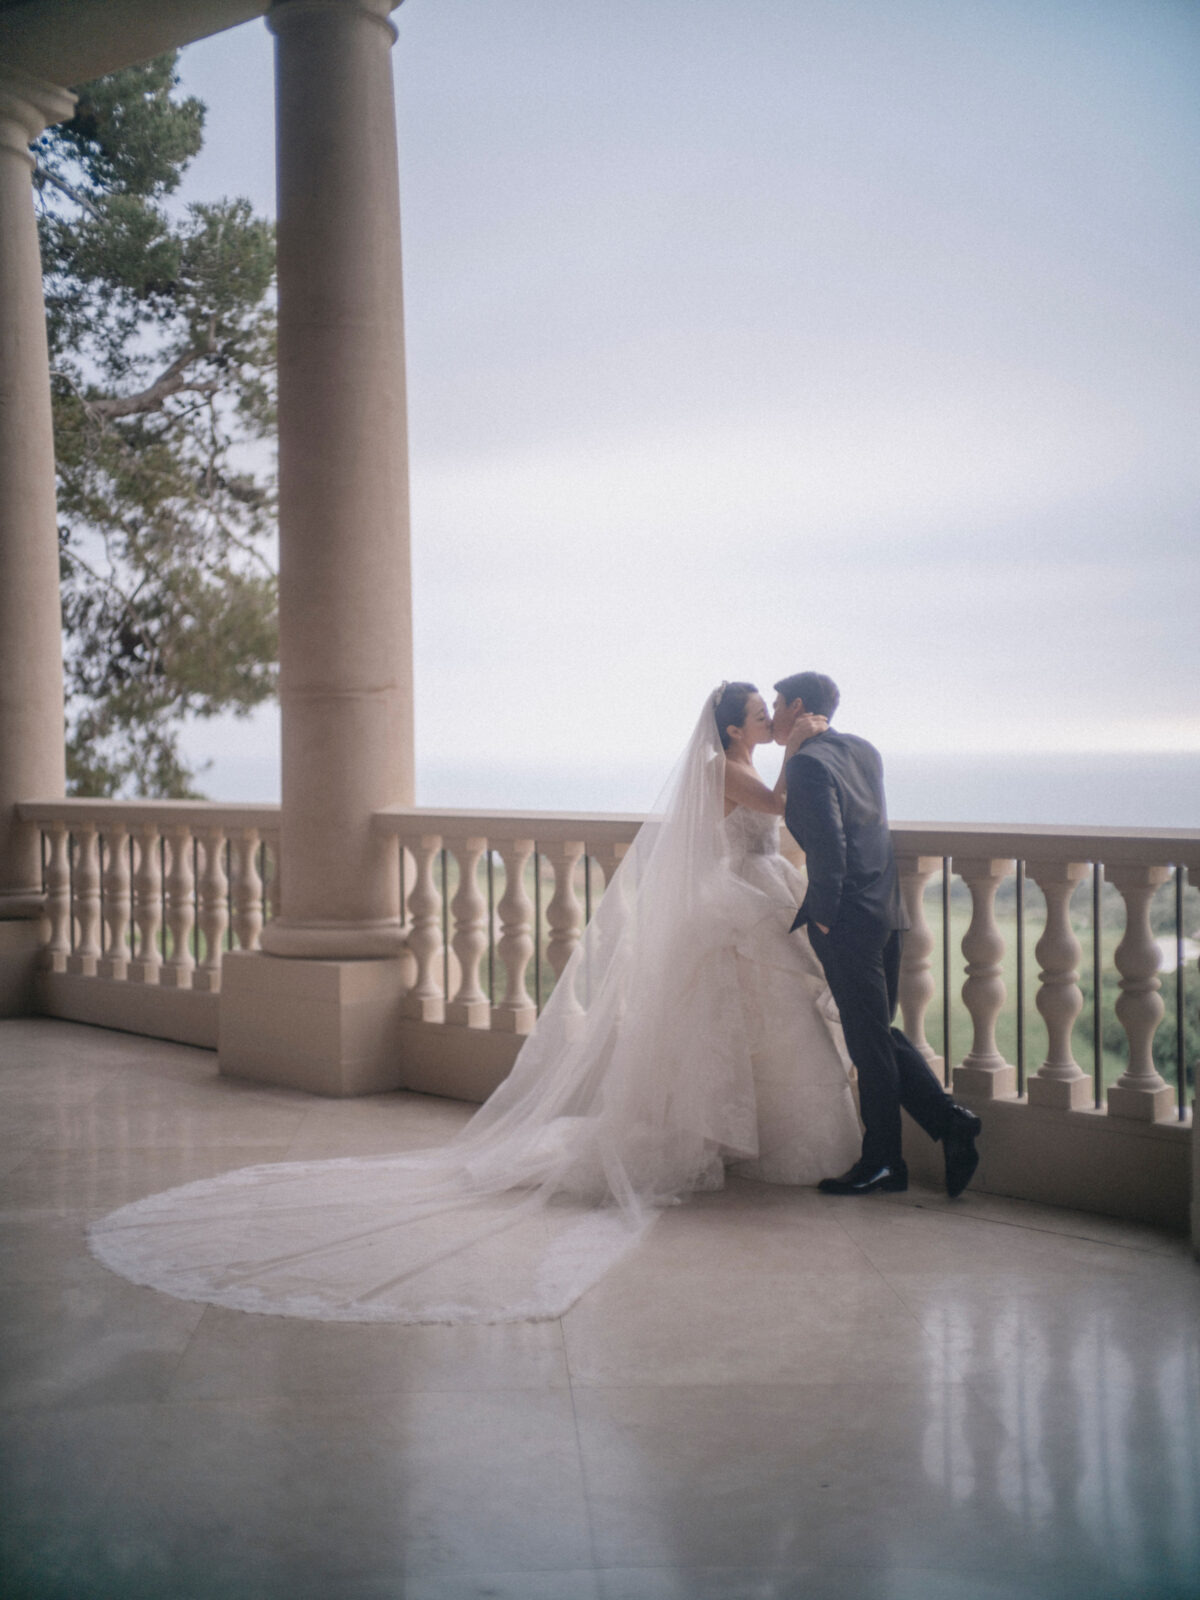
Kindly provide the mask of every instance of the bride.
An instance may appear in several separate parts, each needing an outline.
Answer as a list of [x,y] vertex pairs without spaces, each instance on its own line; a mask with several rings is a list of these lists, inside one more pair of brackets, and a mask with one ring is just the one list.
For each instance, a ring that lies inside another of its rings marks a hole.
[[[773,737],[765,703],[752,683],[725,683],[708,700],[667,788],[610,883],[510,1075],[448,1145],[400,1156],[278,1163],[238,1170],[129,1204],[92,1226],[89,1246],[100,1261],[133,1281],[184,1299],[325,1321],[496,1322],[558,1317],[640,1240],[663,1206],[723,1184],[726,1169],[766,1182],[811,1184],[852,1164],[861,1143],[840,1030],[806,933],[788,933],[804,881],[777,850],[783,779],[771,790],[754,771],[754,750]],[[791,734],[787,754],[823,724],[809,718]]]

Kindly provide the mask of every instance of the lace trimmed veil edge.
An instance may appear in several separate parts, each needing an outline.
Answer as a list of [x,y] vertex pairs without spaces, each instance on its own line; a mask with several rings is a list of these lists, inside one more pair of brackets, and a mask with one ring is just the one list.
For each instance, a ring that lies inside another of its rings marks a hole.
[[722,1181],[723,1160],[756,1154],[752,1076],[728,928],[721,919],[731,855],[723,826],[724,760],[708,700],[657,805],[614,874],[511,1073],[454,1140],[436,1149],[387,1158],[292,1162],[237,1171],[133,1202],[92,1225],[88,1241],[98,1260],[130,1279],[182,1298],[262,1312],[332,1321],[491,1322],[558,1316],[640,1240],[661,1206]]

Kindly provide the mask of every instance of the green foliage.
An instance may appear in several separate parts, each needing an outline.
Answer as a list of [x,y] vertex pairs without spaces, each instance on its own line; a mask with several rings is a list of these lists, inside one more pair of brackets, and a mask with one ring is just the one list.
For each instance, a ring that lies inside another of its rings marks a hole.
[[182,797],[196,792],[178,740],[186,718],[248,712],[276,691],[276,579],[269,557],[275,524],[273,471],[263,469],[264,444],[274,435],[274,230],[240,198],[190,206],[178,217],[164,203],[201,145],[204,109],[196,99],[175,99],[177,55],[171,54],[84,86],[73,121],[48,130],[35,148],[55,424],[68,696],[68,764],[72,794]]

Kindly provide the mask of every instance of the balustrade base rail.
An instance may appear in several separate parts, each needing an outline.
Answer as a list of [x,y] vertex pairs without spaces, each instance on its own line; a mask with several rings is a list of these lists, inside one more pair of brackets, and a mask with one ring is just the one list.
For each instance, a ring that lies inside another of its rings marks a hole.
[[523,1036],[496,1031],[468,1030],[406,1019],[400,1025],[398,1036],[402,1063],[398,1088],[481,1104],[508,1075],[523,1042]]
[[[992,1194],[1149,1224],[1185,1236],[1188,1232],[1193,1180],[1193,1129],[1179,1122],[1137,1123],[1108,1116],[1102,1109],[1056,1110],[1030,1104],[1026,1098],[979,1100],[963,1095],[960,1100],[980,1114],[984,1127],[978,1142],[981,1163],[970,1188],[977,1193]],[[905,1116],[904,1149],[912,1178],[940,1190],[944,1180],[943,1151]]]
[[[1187,1214],[1190,1104],[1200,1046],[1194,940],[1200,937],[1200,831],[900,823],[892,831],[909,917],[900,989],[902,1024],[956,1094],[978,1108],[986,1123],[977,1188],[1182,1227]],[[503,1079],[642,820],[635,816],[394,808],[375,814],[374,828],[396,841],[406,961],[393,1017],[371,1023],[387,1054],[354,1081],[482,1100]],[[22,805],[18,816],[42,833],[46,922],[32,1004],[50,1014],[211,1047],[216,1043],[224,956],[257,953],[261,928],[280,906],[279,808],[200,804],[70,800]],[[941,1152],[913,1138],[913,1165],[938,1182]],[[288,1062],[280,1059],[266,1081],[287,1082]],[[955,945],[961,946],[960,991],[954,989]],[[1176,957],[1164,991],[1163,951]],[[5,944],[0,964],[20,964]]]
[[214,1050],[218,1043],[220,993],[171,989],[66,973],[41,972],[35,980],[36,1008],[43,1015]]

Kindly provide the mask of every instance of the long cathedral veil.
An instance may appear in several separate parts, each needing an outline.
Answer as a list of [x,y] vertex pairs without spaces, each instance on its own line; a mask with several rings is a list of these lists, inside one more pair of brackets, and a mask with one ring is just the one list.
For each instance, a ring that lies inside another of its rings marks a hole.
[[292,1162],[242,1169],[133,1202],[92,1225],[89,1245],[99,1260],[133,1281],[177,1296],[247,1310],[328,1320],[422,1322],[494,1322],[559,1316],[639,1240],[661,1207],[698,1188],[720,1186],[725,1161],[757,1153],[754,1088],[729,924],[729,851],[723,823],[724,760],[709,699],[662,795],[615,873],[509,1076],[452,1141],[435,1149],[397,1156]]

